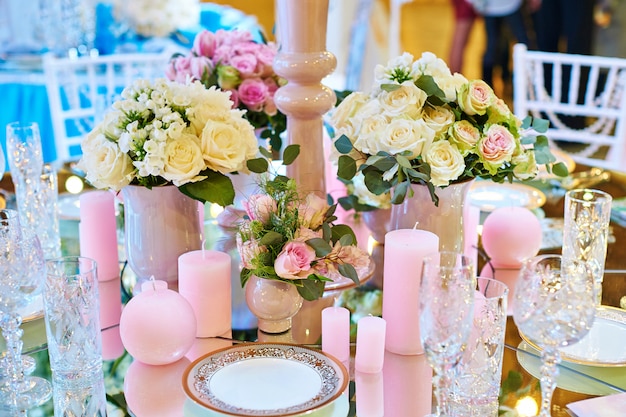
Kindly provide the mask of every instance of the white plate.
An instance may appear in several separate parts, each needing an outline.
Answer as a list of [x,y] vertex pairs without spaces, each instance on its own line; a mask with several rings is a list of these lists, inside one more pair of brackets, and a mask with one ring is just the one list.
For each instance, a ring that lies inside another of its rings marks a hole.
[[[590,395],[611,395],[626,390],[626,368],[620,367],[598,367],[575,364],[563,361],[559,367],[559,374],[557,378],[557,386],[562,389],[574,392]],[[540,369],[541,365],[540,352],[525,341],[522,341],[517,350],[517,357],[518,361],[525,370],[537,379],[541,379],[541,373]]]
[[[587,365],[597,367],[626,367],[626,311],[621,309],[607,306],[601,306],[597,308],[593,325],[588,334],[575,344],[560,349],[562,360],[581,365]],[[523,339],[536,349],[541,350],[533,342],[520,332]]]
[[339,362],[320,351],[295,345],[271,343],[253,343],[237,345],[213,352],[194,361],[185,372],[183,376],[183,387],[188,397],[197,404],[219,413],[235,416],[294,416],[326,406],[338,398],[345,390],[349,379],[345,367]]
[[479,208],[484,212],[490,212],[498,208],[505,207],[524,207],[530,209],[535,209],[543,206],[546,200],[545,194],[536,188],[524,184],[516,183],[497,183],[486,180],[484,181],[475,181],[472,185],[469,192],[469,197],[471,204]]

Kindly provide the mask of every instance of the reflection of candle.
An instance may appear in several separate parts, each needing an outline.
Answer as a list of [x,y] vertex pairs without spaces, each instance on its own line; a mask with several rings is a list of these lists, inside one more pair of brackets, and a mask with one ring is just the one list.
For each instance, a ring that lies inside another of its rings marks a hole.
[[109,328],[102,331],[102,356],[103,360],[113,360],[119,358],[124,352],[124,347],[121,338],[120,333],[119,326],[116,326]]
[[348,361],[350,357],[350,313],[348,309],[337,306],[325,308],[322,312],[322,350],[327,353],[336,357],[339,361],[344,362]]
[[357,331],[355,363],[355,370],[360,372],[371,373],[376,373],[381,371],[383,367],[385,347],[385,342],[386,324],[385,320],[379,317],[368,316],[360,319],[357,323]]
[[181,382],[183,373],[191,362],[186,357],[178,361],[168,365],[156,366],[147,365],[137,361],[131,362],[124,379],[124,394],[130,411],[137,416],[181,417],[186,396]]
[[387,321],[386,349],[397,354],[423,354],[419,331],[419,290],[423,258],[427,255],[437,252],[439,245],[439,238],[433,233],[424,230],[408,229],[399,229],[387,233],[385,237],[384,260],[384,283],[382,317]]
[[422,416],[431,414],[432,400],[432,371],[425,355],[399,355],[386,351],[383,373],[384,387],[384,402],[385,416]]
[[220,335],[231,329],[231,259],[229,255],[223,252],[208,250],[197,250],[182,254],[178,260],[179,292],[191,305],[197,319],[197,337],[211,337]]
[[384,412],[383,387],[383,376],[382,372],[374,373],[364,373],[356,371],[355,375],[356,393],[356,412],[359,417],[382,417],[386,414]]
[[98,282],[98,289],[100,301],[100,320],[101,328],[106,330],[102,331],[102,355],[104,360],[110,360],[118,358],[123,353],[124,349],[120,337],[118,324],[119,324],[122,311],[120,278],[113,280]]
[[480,208],[467,203],[464,207],[463,214],[464,240],[464,252],[474,263],[476,265],[478,261],[477,257],[478,255],[478,226],[480,222]]
[[98,270],[97,273],[99,281],[106,281],[120,278],[118,250],[114,196],[110,191],[91,191],[80,194],[80,213],[79,234],[80,252],[81,256],[96,260]]

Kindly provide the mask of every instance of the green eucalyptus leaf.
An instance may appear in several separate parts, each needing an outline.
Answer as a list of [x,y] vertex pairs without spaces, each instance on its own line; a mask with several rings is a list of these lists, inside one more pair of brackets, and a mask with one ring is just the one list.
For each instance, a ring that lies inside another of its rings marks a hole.
[[380,88],[384,91],[388,92],[392,92],[397,90],[400,89],[401,86],[398,84],[386,83],[388,84],[381,84]]
[[207,202],[215,203],[223,207],[233,204],[235,192],[230,178],[218,172],[210,170],[205,170],[199,174],[208,177],[204,180],[185,184],[178,188],[184,194],[203,203]]
[[262,146],[259,147],[259,152],[266,158],[271,159],[272,157],[272,153],[266,148]]
[[356,161],[349,156],[345,155],[341,155],[338,159],[338,168],[337,175],[338,177],[346,180],[350,180],[356,175],[357,169]]
[[294,161],[298,156],[300,152],[300,145],[296,144],[291,144],[293,145],[289,145],[284,149],[283,154],[283,165],[289,165],[294,162]]
[[369,191],[377,195],[380,195],[389,191],[391,187],[391,183],[384,181],[382,177],[383,173],[379,171],[373,170],[369,170],[364,173],[364,180],[365,184]]
[[543,119],[539,118],[534,118],[532,122],[532,128],[536,131],[540,133],[546,133],[548,130],[550,124],[548,120]]
[[332,248],[328,242],[321,238],[313,238],[306,241],[307,245],[314,249],[317,257],[323,257],[327,255],[332,252]]
[[526,116],[522,121],[521,127],[522,129],[526,129],[530,128],[531,125],[533,120],[532,116]]
[[348,226],[343,224],[339,224],[332,227],[332,233],[331,240],[334,242],[340,241],[346,236],[350,236],[353,243],[349,244],[356,244],[357,240],[353,230]]
[[342,154],[347,154],[352,151],[353,147],[353,145],[349,138],[345,135],[341,135],[334,143],[334,145],[338,152]]
[[240,277],[241,287],[243,288],[249,279],[252,274],[252,271],[248,269],[244,268],[243,267],[240,273]]
[[332,231],[330,225],[327,223],[323,223],[322,226],[322,237],[325,242],[329,242],[332,236]]
[[439,98],[441,100],[445,100],[445,93],[441,89],[436,83],[434,79],[431,75],[421,75],[415,83],[417,87],[424,91],[429,97],[432,96]]
[[253,159],[246,161],[246,165],[249,170],[255,173],[264,173],[268,171],[269,167],[269,163],[267,159],[263,158],[255,158],[257,159]]
[[545,136],[541,135],[536,137],[537,139],[534,148],[536,163],[541,165],[550,163],[556,161],[556,158],[551,154],[548,138]]
[[404,200],[408,190],[409,184],[408,180],[400,183],[394,187],[391,202],[393,204],[401,204]]
[[404,168],[411,169],[412,167],[410,162],[409,159],[404,156],[400,155],[396,155],[396,160],[399,165]]
[[348,234],[344,234],[339,240],[339,243],[343,246],[349,246],[353,244],[354,240],[352,235]]
[[349,264],[342,264],[338,266],[338,270],[341,275],[350,279],[358,285],[360,282],[358,275],[353,265]]
[[285,239],[283,235],[275,231],[271,230],[272,231],[269,231],[261,238],[259,243],[262,245],[269,246],[273,245],[278,244],[284,241]]
[[305,280],[301,280],[302,285],[297,287],[298,292],[302,297],[304,299],[308,301],[313,301],[319,298],[323,295],[325,285],[325,281],[307,279]]
[[560,177],[567,177],[569,174],[568,168],[567,168],[566,164],[562,162],[559,162],[552,165],[552,172],[556,175]]
[[371,165],[377,169],[381,171],[385,172],[391,169],[397,164],[396,158],[402,158],[400,155],[395,158],[392,157],[382,158]]

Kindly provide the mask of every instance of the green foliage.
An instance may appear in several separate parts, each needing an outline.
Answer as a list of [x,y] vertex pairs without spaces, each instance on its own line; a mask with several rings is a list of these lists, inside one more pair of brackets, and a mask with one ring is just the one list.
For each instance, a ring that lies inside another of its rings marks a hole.
[[224,207],[233,204],[235,193],[231,180],[226,176],[218,172],[210,170],[205,170],[200,174],[207,177],[207,180],[198,182],[187,183],[179,187],[179,190],[188,196],[203,203],[209,202],[218,204]]

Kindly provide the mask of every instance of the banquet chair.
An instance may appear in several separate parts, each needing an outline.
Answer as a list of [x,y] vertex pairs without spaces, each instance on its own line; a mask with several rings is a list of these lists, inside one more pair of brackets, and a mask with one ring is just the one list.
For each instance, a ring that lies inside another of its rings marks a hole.
[[118,100],[123,89],[138,78],[151,79],[162,78],[167,64],[171,56],[171,50],[157,53],[135,53],[57,58],[51,54],[44,55],[43,66],[53,127],[56,155],[55,163],[62,164],[79,158],[82,153],[80,146],[82,140],[103,117],[114,101]]
[[543,52],[530,50],[523,44],[515,44],[513,56],[514,72],[513,101],[514,113],[522,119],[529,115],[538,118],[546,119],[551,123],[547,135],[552,146],[569,154],[576,162],[603,168],[625,171],[626,153],[626,95],[624,91],[626,84],[626,59],[605,57]]

